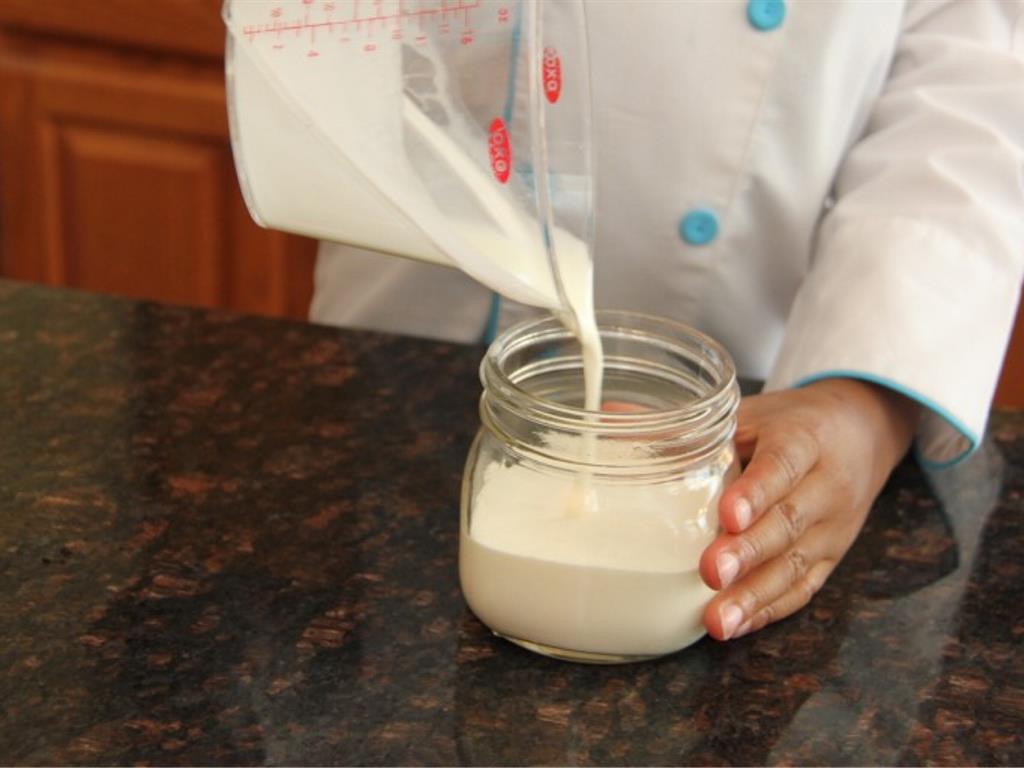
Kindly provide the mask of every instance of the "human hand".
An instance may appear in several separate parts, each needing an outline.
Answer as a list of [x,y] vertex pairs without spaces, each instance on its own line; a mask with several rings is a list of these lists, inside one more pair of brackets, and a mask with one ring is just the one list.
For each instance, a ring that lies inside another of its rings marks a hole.
[[739,407],[736,443],[741,460],[748,462],[739,478],[725,489],[719,503],[719,520],[724,531],[705,549],[700,562],[700,575],[709,586],[720,591],[707,605],[703,619],[709,633],[718,640],[733,639],[790,615],[807,604],[851,546],[886,479],[910,446],[919,410],[912,400],[880,386],[850,378],[826,379],[799,389],[774,392],[745,398]]

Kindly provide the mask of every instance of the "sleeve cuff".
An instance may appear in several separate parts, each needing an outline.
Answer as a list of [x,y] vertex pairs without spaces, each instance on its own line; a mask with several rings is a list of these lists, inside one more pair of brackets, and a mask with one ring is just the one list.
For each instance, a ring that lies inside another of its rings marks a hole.
[[1018,297],[1020,273],[1006,254],[971,247],[939,228],[914,218],[833,221],[821,231],[816,261],[798,295],[788,320],[784,340],[766,389],[799,387],[824,378],[843,376],[870,381],[904,394],[924,407],[914,446],[920,464],[929,468],[951,467],[977,449],[984,431]]

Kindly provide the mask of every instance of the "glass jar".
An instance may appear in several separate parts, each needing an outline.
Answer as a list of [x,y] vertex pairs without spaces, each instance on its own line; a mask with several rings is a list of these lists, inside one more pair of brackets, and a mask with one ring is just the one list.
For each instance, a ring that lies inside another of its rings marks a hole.
[[481,365],[481,427],[469,452],[462,488],[459,564],[462,590],[470,609],[495,633],[533,651],[558,658],[596,663],[617,663],[654,658],[686,647],[704,635],[702,612],[713,593],[701,580],[697,566],[702,552],[718,533],[717,500],[736,467],[733,439],[739,394],[733,363],[723,348],[709,337],[668,319],[627,312],[598,312],[597,320],[605,352],[602,412],[584,411],[581,349],[574,336],[554,317],[525,322],[508,330],[491,345]]

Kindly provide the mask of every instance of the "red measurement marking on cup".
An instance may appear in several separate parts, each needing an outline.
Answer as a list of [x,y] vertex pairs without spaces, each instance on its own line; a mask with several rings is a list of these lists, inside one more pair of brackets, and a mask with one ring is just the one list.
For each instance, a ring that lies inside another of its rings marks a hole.
[[562,81],[561,62],[556,49],[552,47],[547,47],[543,49],[542,68],[542,75],[545,95],[548,101],[553,104],[558,101],[562,87]]
[[[475,43],[476,34],[471,24],[471,12],[493,7],[485,0],[354,0],[348,3],[337,0],[283,0],[271,9],[269,23],[244,25],[241,32],[251,43],[266,37],[273,37],[274,47],[281,46],[281,36],[290,32],[297,38],[305,37],[308,44],[307,56],[314,58],[317,30],[325,30],[336,43],[351,42],[353,33],[358,32],[368,38],[381,37],[397,42],[410,38],[421,45],[427,42],[425,31],[428,26],[440,34],[458,33],[462,45]],[[495,9],[500,21],[508,21],[509,10],[503,6]],[[377,44],[361,46],[365,52],[376,50]],[[407,34],[402,29],[411,24],[417,26]]]
[[500,118],[495,118],[490,125],[489,132],[489,154],[491,167],[495,177],[502,184],[506,183],[509,177],[512,159],[512,153],[509,136],[504,121]]

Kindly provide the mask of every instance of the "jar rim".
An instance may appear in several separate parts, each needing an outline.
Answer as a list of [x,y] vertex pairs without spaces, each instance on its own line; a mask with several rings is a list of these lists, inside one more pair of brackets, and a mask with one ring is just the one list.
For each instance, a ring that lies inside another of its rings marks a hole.
[[480,377],[486,392],[548,424],[576,429],[624,434],[641,433],[667,429],[697,429],[711,421],[716,421],[737,407],[739,396],[735,368],[730,356],[722,345],[709,336],[683,323],[662,316],[625,310],[598,310],[595,314],[599,332],[627,332],[637,341],[646,337],[653,344],[659,340],[699,347],[717,375],[707,390],[694,400],[673,407],[630,412],[594,411],[545,398],[519,385],[504,369],[504,362],[515,352],[532,343],[573,337],[572,332],[554,315],[525,320],[510,327],[489,346],[480,367]]

